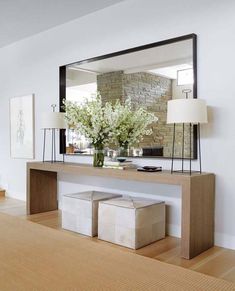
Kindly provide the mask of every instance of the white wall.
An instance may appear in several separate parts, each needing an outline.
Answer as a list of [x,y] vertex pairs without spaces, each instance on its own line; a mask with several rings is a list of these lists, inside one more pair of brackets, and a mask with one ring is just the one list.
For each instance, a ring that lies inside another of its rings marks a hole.
[[[26,161],[10,159],[9,150],[9,98],[34,92],[36,96],[36,158],[41,159],[42,134],[38,126],[41,112],[48,110],[51,103],[58,103],[58,66],[79,60],[186,34],[193,33],[198,34],[198,81],[199,97],[206,99],[211,108],[211,123],[205,126],[202,133],[203,165],[205,171],[214,172],[216,176],[216,244],[227,247],[235,248],[235,213],[234,209],[235,201],[234,185],[235,143],[234,101],[235,93],[234,79],[235,25],[234,16],[235,4],[233,0],[222,1],[218,0],[167,0],[163,1],[153,0],[130,0],[116,5],[34,36],[4,48],[0,49],[0,131],[1,135],[0,152],[0,159],[1,163],[0,172],[1,184],[7,187],[9,195],[20,198],[25,199]],[[154,193],[160,193],[167,201],[169,194],[174,196],[174,206],[170,222],[177,224],[172,233],[176,233],[179,222],[179,189],[170,187],[164,188],[154,185],[142,186],[131,183],[120,184],[116,181],[93,179],[92,184],[102,187],[107,183],[107,188],[119,188],[123,191]],[[66,177],[60,177],[60,193],[77,190],[76,182],[86,184],[91,183],[85,178],[75,181],[65,182]],[[160,164],[169,169],[170,160],[141,160],[142,164]]]

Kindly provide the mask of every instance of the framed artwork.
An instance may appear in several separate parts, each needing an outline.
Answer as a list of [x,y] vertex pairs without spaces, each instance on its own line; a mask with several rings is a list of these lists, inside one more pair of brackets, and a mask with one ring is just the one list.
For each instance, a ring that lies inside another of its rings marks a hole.
[[11,157],[14,158],[30,159],[34,159],[34,95],[33,94],[20,97],[15,97],[10,99],[10,145]]

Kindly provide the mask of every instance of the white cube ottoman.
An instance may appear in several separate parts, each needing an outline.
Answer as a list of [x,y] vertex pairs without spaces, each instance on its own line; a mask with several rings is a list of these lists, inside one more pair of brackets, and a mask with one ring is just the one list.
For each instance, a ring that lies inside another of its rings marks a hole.
[[122,196],[114,194],[95,191],[88,191],[86,192],[64,195],[62,202],[62,228],[90,236],[96,236],[98,233],[98,205],[99,201]]
[[124,197],[120,198],[99,202],[98,221],[98,238],[107,241],[127,247],[134,249],[137,249],[165,237],[165,204],[163,201],[134,197]]

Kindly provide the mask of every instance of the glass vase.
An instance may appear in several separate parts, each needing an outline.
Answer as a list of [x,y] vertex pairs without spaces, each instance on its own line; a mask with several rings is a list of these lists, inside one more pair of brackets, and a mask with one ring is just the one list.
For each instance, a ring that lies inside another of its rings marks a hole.
[[96,167],[103,167],[104,161],[104,150],[100,149],[94,149],[93,160],[93,166]]

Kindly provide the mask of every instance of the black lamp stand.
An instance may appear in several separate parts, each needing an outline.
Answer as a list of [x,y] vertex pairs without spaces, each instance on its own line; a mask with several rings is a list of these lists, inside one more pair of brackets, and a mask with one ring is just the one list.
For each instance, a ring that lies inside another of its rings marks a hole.
[[[44,128],[43,131],[44,131],[43,146],[43,162],[49,162],[53,163],[58,162],[64,162],[64,154],[62,154],[62,161],[60,161],[56,160],[56,129],[54,128]],[[45,155],[46,143],[46,139],[47,131],[51,132],[51,141],[52,145],[51,152],[51,160],[45,160]]]
[[[62,155],[62,161],[60,161],[56,160],[56,130],[60,130],[59,129],[53,128],[44,128],[43,131],[44,131],[43,146],[43,162],[49,162],[53,163],[57,162],[61,162],[64,163],[64,152]],[[47,161],[45,159],[46,139],[47,131],[51,131],[51,142],[52,146],[51,151],[51,160],[47,160]],[[52,108],[52,112],[55,112],[56,104],[52,104],[51,106]]]
[[181,170],[174,170],[174,164],[175,156],[174,158],[175,144],[175,126],[176,124],[174,122],[173,129],[173,139],[172,154],[171,169],[171,173],[177,172],[180,173],[189,173],[190,175],[193,173],[197,172],[201,173],[202,172],[201,159],[201,150],[200,131],[200,123],[197,124],[198,141],[198,145],[199,163],[199,171],[192,170],[192,123],[189,124],[190,135],[189,136],[190,141],[189,151],[190,149],[189,164],[189,170],[185,170],[184,166],[184,162],[186,158],[184,156],[184,141],[185,129],[185,125],[183,122],[182,127],[182,149],[181,166]]

